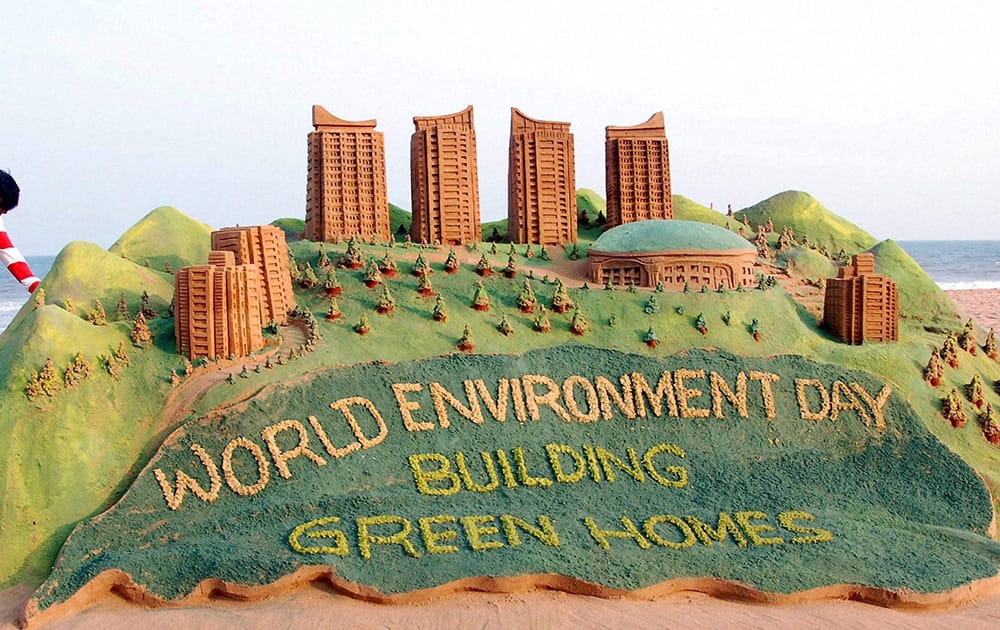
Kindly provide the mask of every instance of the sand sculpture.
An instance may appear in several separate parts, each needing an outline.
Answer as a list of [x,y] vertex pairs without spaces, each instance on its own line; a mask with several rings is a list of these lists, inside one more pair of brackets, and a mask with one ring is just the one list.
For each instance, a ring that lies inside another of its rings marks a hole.
[[320,106],[313,105],[313,130],[308,137],[308,164],[305,236],[308,240],[333,242],[356,235],[366,240],[374,238],[383,241],[390,240],[390,232],[383,133],[375,131],[376,120],[348,121],[337,118]]
[[175,275],[175,333],[178,352],[187,358],[245,356],[263,347],[260,305],[261,301],[260,273],[254,264],[236,264],[233,253],[226,251],[212,251],[207,264],[182,267]]
[[606,161],[607,226],[612,227],[625,223],[649,219],[673,219],[673,212],[670,179],[668,143],[666,138],[662,111],[658,112],[645,122],[634,126],[606,126],[605,162]]
[[283,230],[274,226],[229,227],[213,232],[211,237],[213,250],[233,252],[237,265],[253,265],[259,270],[260,278],[261,319],[265,324],[272,321],[279,324],[285,324],[288,312],[294,308],[295,303],[290,276],[288,257],[288,250]]
[[473,109],[471,105],[462,111],[449,115],[414,118],[415,131],[411,138],[411,176],[412,212],[411,239],[418,243],[438,243],[459,245],[481,240],[476,140],[473,117]]
[[671,220],[649,220],[624,224],[607,231],[595,241],[589,252],[590,278],[594,283],[646,287],[655,287],[661,284],[667,290],[699,289],[706,287],[711,290],[749,287],[754,284],[754,264],[756,252],[745,239],[723,228],[698,222]]
[[887,276],[875,273],[874,254],[862,253],[854,256],[850,264],[839,270],[838,277],[827,280],[824,302],[824,326],[836,336],[847,343],[858,345],[865,341],[889,342],[898,340],[899,314],[898,310],[899,298],[896,282]]
[[574,141],[569,129],[570,123],[535,120],[526,116],[516,108],[512,108],[509,153],[508,192],[508,237],[512,242],[551,245],[576,242],[577,238]]

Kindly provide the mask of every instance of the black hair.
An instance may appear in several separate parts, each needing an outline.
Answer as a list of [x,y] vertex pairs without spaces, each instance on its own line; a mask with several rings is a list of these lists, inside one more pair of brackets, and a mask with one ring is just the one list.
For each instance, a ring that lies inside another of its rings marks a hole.
[[11,210],[17,206],[19,201],[19,194],[20,190],[16,182],[8,172],[0,170],[0,211],[7,211]]

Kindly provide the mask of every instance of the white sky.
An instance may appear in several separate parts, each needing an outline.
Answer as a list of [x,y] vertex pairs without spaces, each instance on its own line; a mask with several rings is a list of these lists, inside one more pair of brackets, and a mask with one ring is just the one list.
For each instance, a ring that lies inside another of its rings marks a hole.
[[674,192],[719,209],[744,207],[786,189],[803,190],[880,238],[1000,239],[1000,79],[1000,2],[549,2],[520,0],[440,2],[74,1],[7,2],[0,12],[0,168],[11,171],[22,187],[21,206],[4,219],[15,243],[27,254],[55,253],[72,239],[108,244],[155,206],[170,205],[213,226],[265,223],[282,216],[304,217],[307,136],[315,103],[346,119],[376,118],[386,138],[389,200],[409,209],[409,145],[413,116],[446,114],[475,105],[483,220],[506,217],[506,163],[511,105],[533,117],[571,122],[575,137],[577,185],[604,193],[604,126],[639,124],[660,109],[666,117]]

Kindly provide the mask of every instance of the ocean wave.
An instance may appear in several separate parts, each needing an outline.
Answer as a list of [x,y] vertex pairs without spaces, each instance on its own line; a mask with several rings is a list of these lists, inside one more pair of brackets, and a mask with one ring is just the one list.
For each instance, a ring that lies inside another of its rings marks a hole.
[[978,280],[976,281],[942,282],[937,283],[940,288],[947,291],[964,290],[991,289],[1000,289],[1000,280]]

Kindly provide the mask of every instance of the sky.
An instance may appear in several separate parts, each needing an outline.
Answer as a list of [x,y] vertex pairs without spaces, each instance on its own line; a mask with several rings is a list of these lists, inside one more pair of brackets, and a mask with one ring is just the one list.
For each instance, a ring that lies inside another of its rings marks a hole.
[[108,245],[158,205],[170,205],[214,227],[261,224],[283,217],[305,218],[306,146],[314,103],[349,121],[374,118],[385,137],[389,201],[410,208],[409,147],[413,117],[453,113],[474,105],[483,221],[506,217],[507,153],[511,106],[534,118],[571,122],[575,140],[577,185],[604,193],[604,127],[634,125],[663,110],[669,142],[673,192],[720,210],[743,208],[785,190],[802,190],[880,239],[1000,239],[1000,80],[1000,2],[686,2],[406,1],[332,2],[37,0],[4,3],[0,41],[0,168],[12,172],[22,188],[21,205],[4,219],[13,240],[28,255],[54,254],[73,239]]

